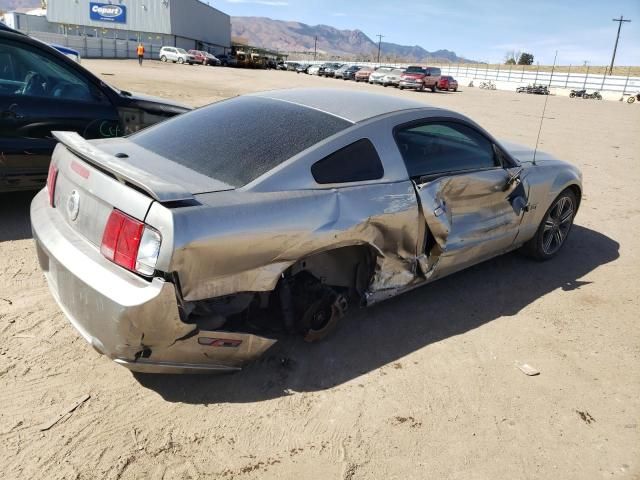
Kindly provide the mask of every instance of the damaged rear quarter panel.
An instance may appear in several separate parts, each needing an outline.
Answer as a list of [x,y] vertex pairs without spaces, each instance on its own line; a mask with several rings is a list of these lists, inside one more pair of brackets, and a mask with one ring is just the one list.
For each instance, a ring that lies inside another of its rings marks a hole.
[[[399,284],[409,283],[413,278],[419,223],[419,210],[413,184],[408,181],[329,189],[258,193],[243,191],[220,192],[197,196],[202,205],[170,210],[157,203],[152,206],[146,221],[160,230],[164,240],[158,269],[178,273],[184,299],[188,301],[210,298],[246,291],[269,291],[274,289],[283,271],[300,259],[318,252],[351,245],[371,245],[379,254],[380,275]],[[388,280],[379,283],[376,288],[385,288]]]

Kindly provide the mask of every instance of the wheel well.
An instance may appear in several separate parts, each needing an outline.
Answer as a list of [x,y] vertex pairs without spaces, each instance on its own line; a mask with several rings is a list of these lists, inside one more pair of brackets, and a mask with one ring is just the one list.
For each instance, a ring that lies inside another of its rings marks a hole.
[[574,184],[569,186],[566,190],[569,190],[573,192],[576,197],[577,201],[576,211],[579,208],[581,201],[582,192],[580,187]]
[[373,247],[366,245],[354,245],[327,250],[313,254],[299,260],[287,270],[285,276],[295,276],[302,272],[308,272],[325,285],[349,289],[353,293],[362,295],[368,286],[375,270],[377,252]]

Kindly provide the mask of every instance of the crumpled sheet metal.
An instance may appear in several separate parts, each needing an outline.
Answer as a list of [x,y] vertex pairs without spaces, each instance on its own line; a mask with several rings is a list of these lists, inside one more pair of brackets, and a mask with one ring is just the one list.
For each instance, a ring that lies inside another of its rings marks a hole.
[[418,242],[420,217],[418,204],[412,181],[395,183],[367,185],[349,189],[332,189],[292,192],[254,193],[248,192],[219,192],[209,198],[199,196],[202,203],[212,202],[208,207],[189,212],[174,211],[174,228],[176,249],[171,267],[180,276],[182,293],[185,300],[191,301],[250,291],[270,291],[274,289],[283,271],[300,259],[325,250],[354,245],[369,245],[383,258],[373,288],[385,288],[409,283],[415,276],[416,246]]

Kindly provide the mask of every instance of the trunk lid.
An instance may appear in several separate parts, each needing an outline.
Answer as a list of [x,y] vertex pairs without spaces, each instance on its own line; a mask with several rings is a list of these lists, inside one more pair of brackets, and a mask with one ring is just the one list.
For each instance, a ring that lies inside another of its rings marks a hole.
[[99,248],[107,221],[114,208],[119,210],[136,219],[143,222],[151,206],[155,201],[166,204],[173,202],[196,202],[194,194],[232,188],[227,185],[192,171],[136,146],[124,139],[88,142],[76,133],[54,132],[54,136],[60,141],[53,154],[52,164],[57,170],[54,194],[54,205],[61,219],[85,239]]

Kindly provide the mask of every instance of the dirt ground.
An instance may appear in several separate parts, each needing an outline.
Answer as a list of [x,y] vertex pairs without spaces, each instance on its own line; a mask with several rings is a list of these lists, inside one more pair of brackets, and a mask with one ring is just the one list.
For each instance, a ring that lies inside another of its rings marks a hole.
[[[4,479],[194,479],[198,478],[243,479],[561,479],[640,478],[640,331],[639,327],[640,221],[640,105],[550,97],[540,147],[578,165],[584,173],[585,196],[572,236],[557,259],[540,265],[513,253],[347,317],[333,337],[318,345],[291,339],[242,372],[223,376],[136,376],[96,353],[71,327],[49,294],[37,262],[28,220],[29,194],[0,195],[0,477]],[[243,93],[278,88],[318,86],[372,91],[412,98],[465,113],[499,137],[534,146],[544,97],[462,87],[459,93],[415,93],[277,71],[253,71],[147,63],[140,69],[135,61],[83,61],[84,65],[118,87],[172,98],[196,106]],[[525,376],[516,366],[526,362],[542,372],[536,377]]]

